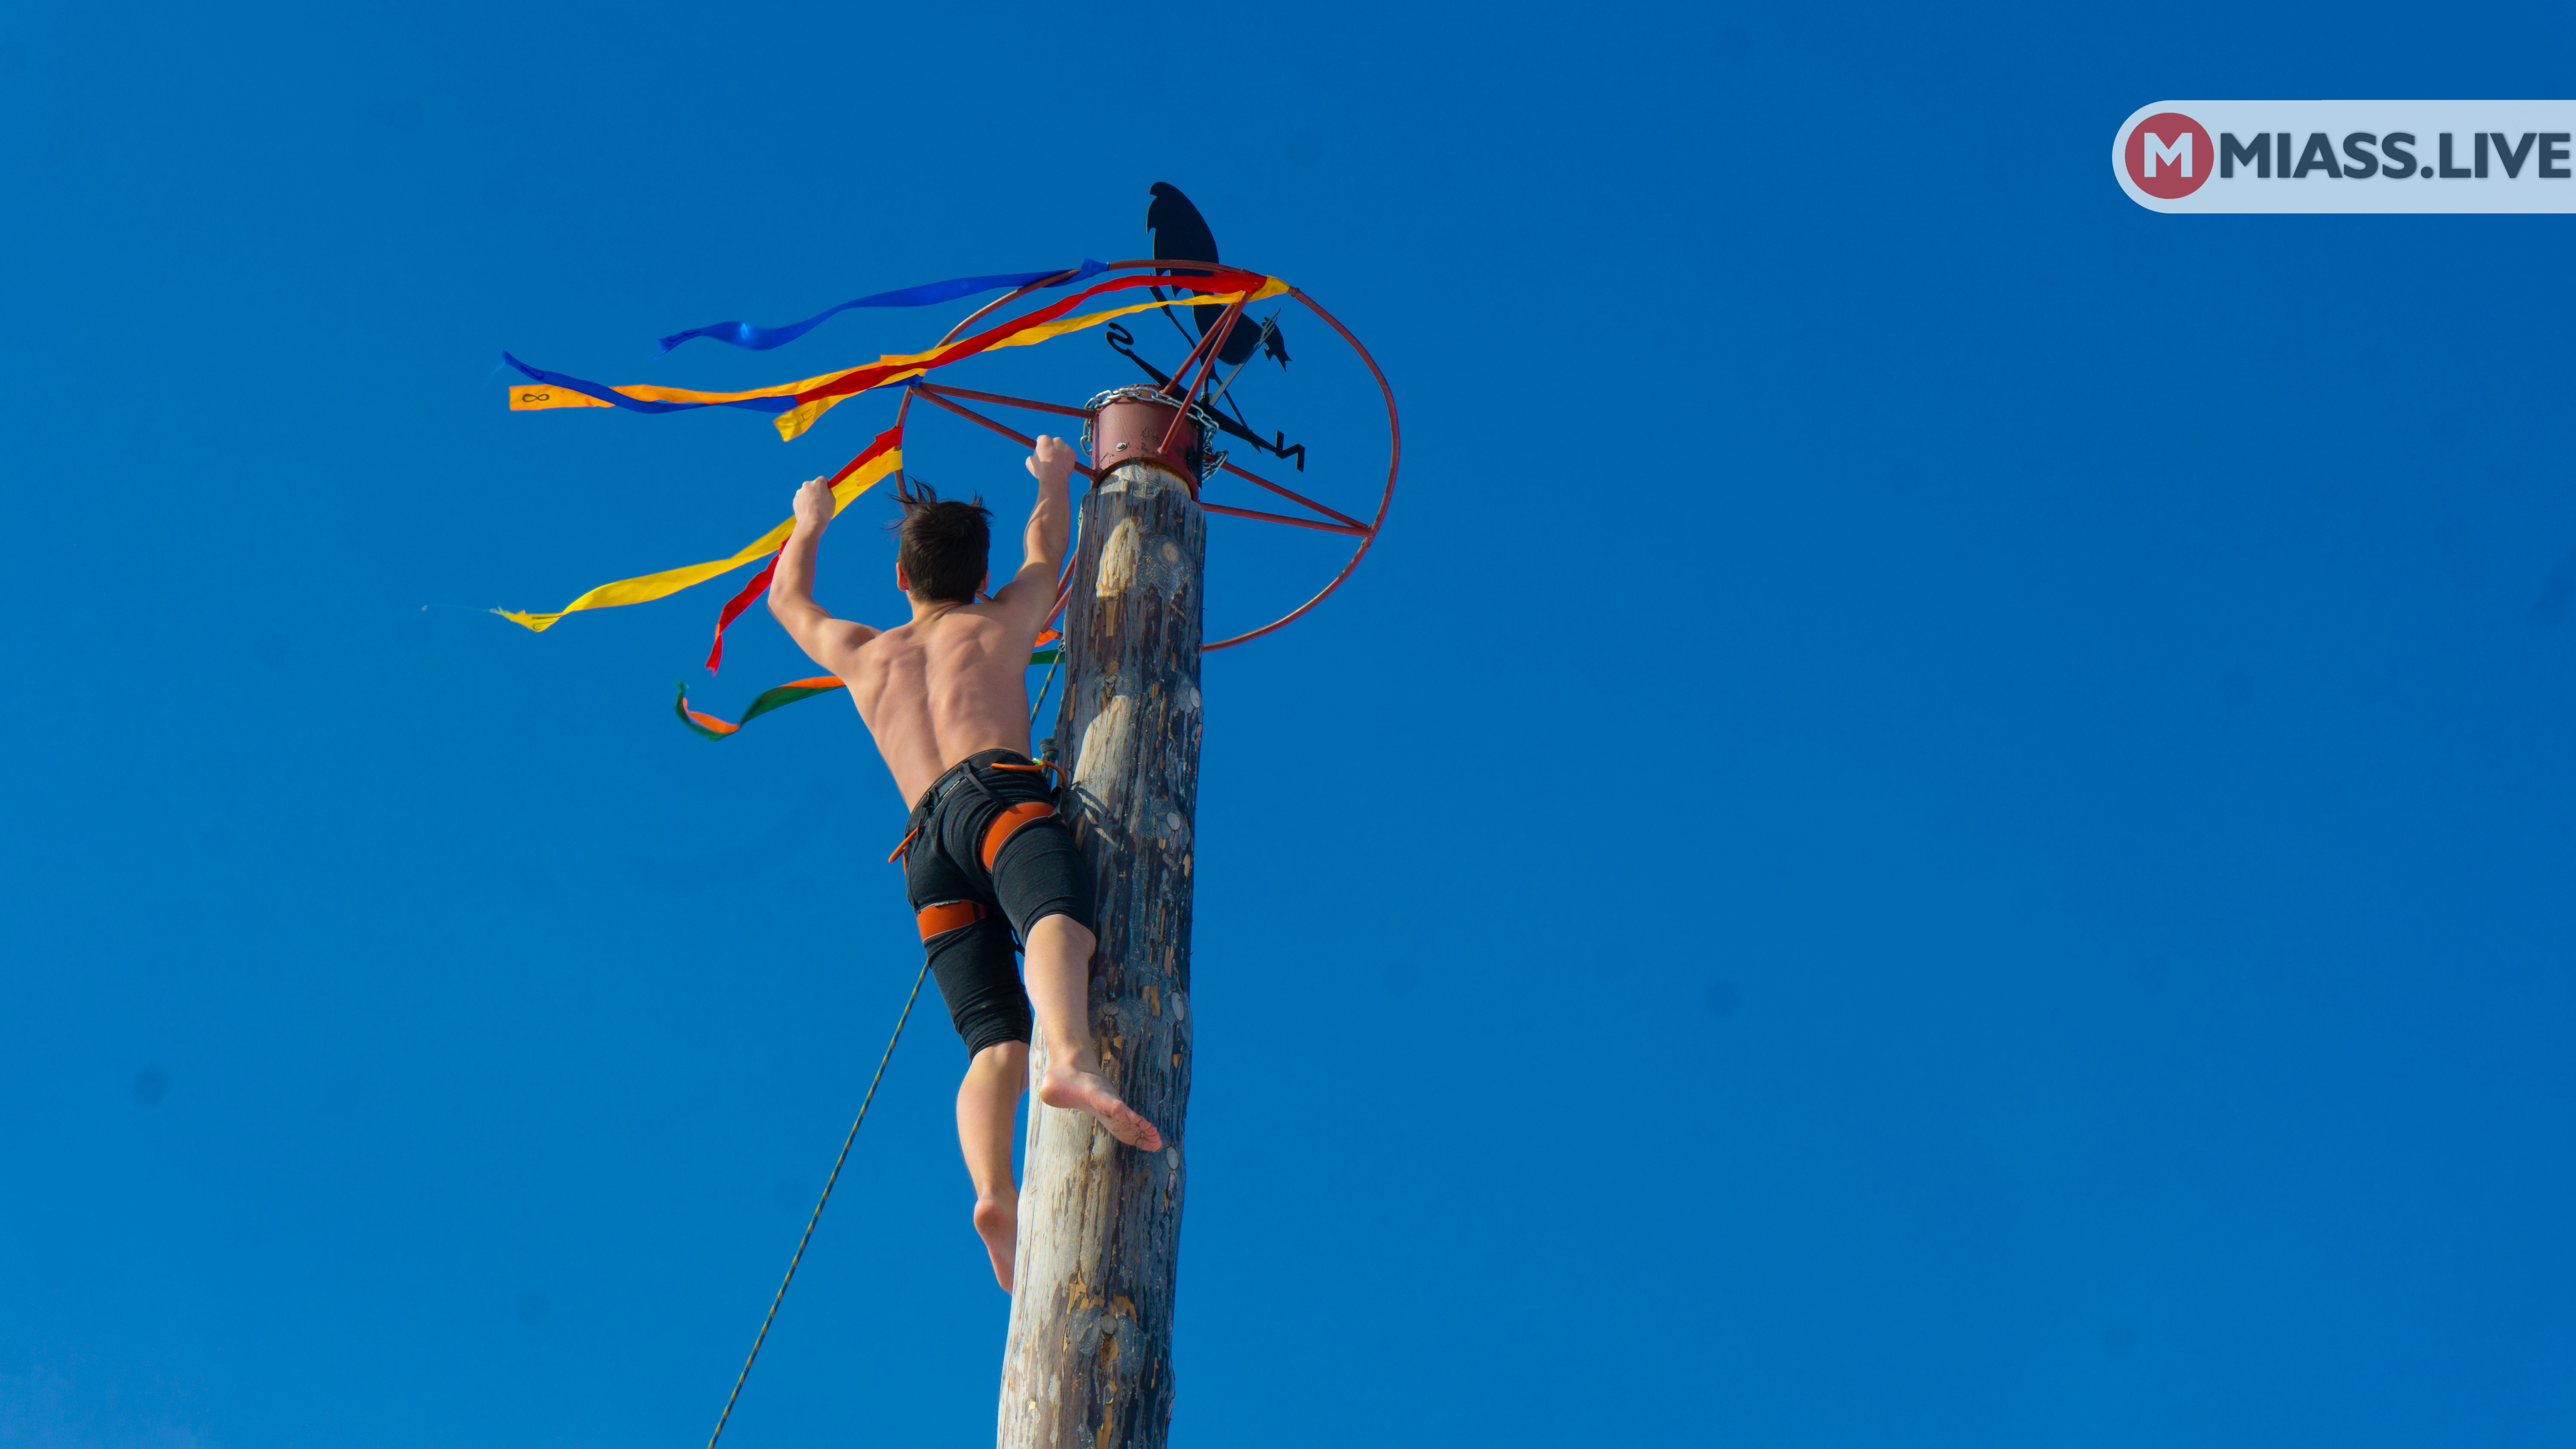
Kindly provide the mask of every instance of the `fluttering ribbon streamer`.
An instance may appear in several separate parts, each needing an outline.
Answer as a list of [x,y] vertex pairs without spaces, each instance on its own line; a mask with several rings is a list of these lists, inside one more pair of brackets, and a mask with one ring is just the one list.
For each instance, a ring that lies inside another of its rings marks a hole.
[[788,344],[840,312],[862,308],[913,307],[932,305],[999,288],[1016,288],[1042,283],[1049,289],[1088,279],[1106,269],[1105,264],[1087,258],[1073,269],[959,278],[876,294],[844,302],[799,322],[775,327],[763,327],[737,320],[690,329],[661,338],[657,355],[665,355],[684,342],[703,336],[749,350],[767,350]]
[[513,385],[510,396],[510,410],[611,406],[644,413],[661,413],[719,405],[775,414],[793,408],[794,400],[787,388],[728,395],[639,384],[616,388],[529,366],[504,350],[503,362],[542,386]]
[[747,608],[752,601],[766,591],[772,581],[780,554],[773,554],[770,559],[721,610],[714,631],[710,652],[704,665],[710,674],[719,672],[726,629]]
[[[685,683],[680,683],[674,712],[684,725],[708,740],[720,740],[732,735],[757,716],[796,702],[846,687],[844,680],[828,675],[791,681],[758,694],[737,720],[732,722],[690,708]],[[1041,633],[1028,661],[1032,665],[1056,663],[1061,656],[1058,631],[1049,628]]]
[[844,681],[829,675],[793,681],[765,691],[756,697],[737,721],[731,722],[691,709],[687,698],[685,682],[680,685],[675,711],[682,723],[708,740],[721,740],[736,732],[753,718],[788,704],[845,687]]
[[1113,278],[1030,313],[920,353],[881,356],[876,362],[758,389],[722,393],[637,383],[613,387],[533,367],[504,352],[504,362],[538,385],[513,385],[508,400],[512,411],[609,405],[639,412],[662,413],[708,406],[728,406],[775,415],[775,425],[783,439],[793,439],[844,397],[920,375],[989,350],[1035,344],[1128,315],[1169,306],[1252,302],[1287,293],[1285,280],[1220,268],[1209,279],[1196,279],[1204,290],[1199,296],[1169,298],[1075,316],[1069,315],[1083,301],[1114,291],[1169,283],[1170,279],[1146,274]]
[[[536,613],[494,609],[494,613],[539,633],[569,614],[592,609],[630,605],[660,599],[720,575],[782,547],[794,528],[792,517],[728,557],[605,584],[589,589],[558,611]],[[889,428],[827,480],[832,488],[835,516],[863,492],[901,469],[901,427]]]

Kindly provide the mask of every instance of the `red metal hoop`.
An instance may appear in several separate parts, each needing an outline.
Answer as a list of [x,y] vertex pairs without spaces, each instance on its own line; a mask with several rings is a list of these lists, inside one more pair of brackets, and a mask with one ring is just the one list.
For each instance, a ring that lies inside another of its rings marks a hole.
[[[1347,581],[1371,546],[1389,511],[1400,462],[1400,423],[1391,388],[1372,355],[1345,326],[1301,290],[1291,285],[1286,293],[1336,332],[1356,353],[1380,389],[1388,416],[1390,457],[1385,483],[1373,517],[1366,524],[1228,462],[1221,469],[1287,498],[1323,516],[1312,520],[1200,501],[1202,509],[1213,514],[1355,536],[1359,542],[1342,568],[1320,591],[1292,611],[1259,628],[1202,646],[1203,652],[1231,647],[1276,631],[1306,614]],[[944,409],[1030,448],[1035,441],[954,401],[961,398],[1067,416],[1090,416],[1084,409],[918,381],[907,386],[895,420],[900,427],[916,392]],[[1066,272],[1019,288],[970,314],[941,338],[944,344],[999,307],[1071,274]],[[1150,259],[1108,263],[1103,271],[1199,266],[1218,267],[1213,263]],[[1070,581],[1070,556],[1054,613],[1061,613]],[[1076,470],[1096,485],[1095,469],[1076,465]],[[1226,312],[1229,321],[1241,310],[1239,306]],[[1223,336],[1221,329],[1211,329],[1211,336]],[[1211,347],[1206,362],[1215,361]]]
[[[1392,390],[1372,355],[1344,325],[1299,289],[1290,286],[1289,294],[1335,331],[1356,352],[1380,388],[1388,416],[1390,452],[1389,468],[1379,503],[1350,559],[1322,590],[1294,610],[1266,626],[1203,647],[1203,652],[1230,647],[1275,631],[1307,613],[1342,584],[1358,566],[1382,526],[1389,509],[1400,462],[1400,424]],[[1227,472],[1241,472],[1228,465]]]

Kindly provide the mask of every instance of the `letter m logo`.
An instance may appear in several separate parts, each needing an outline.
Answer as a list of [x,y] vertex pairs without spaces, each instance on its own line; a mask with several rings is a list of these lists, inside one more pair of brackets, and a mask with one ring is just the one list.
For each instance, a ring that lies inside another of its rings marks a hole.
[[[2219,174],[2229,174],[2221,144],[2193,117],[2179,112],[2165,111],[2146,116],[2127,126],[2114,161],[2123,183],[2149,199],[2177,200],[2196,192],[2210,175],[2213,161]],[[2268,156],[2269,138],[2258,134],[2256,146]]]
[[2148,177],[2157,177],[2159,162],[2176,167],[2181,177],[2190,178],[2194,176],[2193,146],[2194,136],[2189,130],[2178,131],[2170,145],[2163,137],[2151,132],[2144,132],[2144,174]]

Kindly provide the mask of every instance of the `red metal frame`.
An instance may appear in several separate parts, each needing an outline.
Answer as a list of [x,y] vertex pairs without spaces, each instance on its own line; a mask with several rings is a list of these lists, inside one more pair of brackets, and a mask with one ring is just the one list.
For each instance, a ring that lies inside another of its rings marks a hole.
[[[1177,435],[1183,420],[1188,416],[1200,389],[1206,385],[1217,367],[1221,344],[1242,312],[1244,302],[1240,298],[1226,306],[1217,322],[1201,340],[1204,350],[1204,359],[1197,377],[1183,394],[1181,401],[1156,450],[1168,455],[1173,438]],[[1194,497],[1197,491],[1197,480],[1191,479],[1191,490]],[[1176,380],[1182,373],[1175,372]],[[1188,370],[1185,362],[1182,372]]]
[[[1035,440],[949,399],[960,390],[914,383],[909,390],[918,392],[940,407],[1014,441],[1024,447],[1034,449]],[[1031,402],[999,395],[976,393],[979,400],[1031,407],[1039,410],[1084,416],[1081,410]],[[1097,475],[1094,469],[1076,462],[1072,470],[1096,483]]]
[[[1389,512],[1401,458],[1400,420],[1390,385],[1373,357],[1348,328],[1301,290],[1291,286],[1286,293],[1339,335],[1353,349],[1379,387],[1388,415],[1390,458],[1386,479],[1373,517],[1366,524],[1226,461],[1220,469],[1307,507],[1334,521],[1324,522],[1200,501],[1202,508],[1211,513],[1352,536],[1360,540],[1349,560],[1321,590],[1289,613],[1259,628],[1202,646],[1203,652],[1231,647],[1274,632],[1306,614],[1347,581],[1371,547]],[[916,379],[908,384],[895,421],[901,425],[914,394],[1025,447],[1034,447],[1034,440],[953,400],[959,398],[1065,416],[1089,417],[1086,409],[932,383]],[[1172,376],[1176,382],[1204,359],[1199,376],[1190,383],[1173,428],[1215,368],[1216,350],[1245,305],[1239,301],[1228,305],[1222,318],[1199,341]],[[1067,274],[1021,287],[973,312],[941,338],[942,345],[993,311]],[[1214,268],[1220,264],[1167,259],[1109,262],[1102,271],[1204,266]],[[1069,557],[1050,621],[1060,614],[1069,597],[1071,562]],[[1096,485],[1097,471],[1077,463],[1074,470]]]
[[1283,515],[1202,502],[1201,506],[1204,511],[1232,516],[1272,522],[1309,529],[1351,535],[1364,535],[1367,531],[1364,526],[1332,523],[1301,519]]
[[1082,408],[955,387],[945,384],[933,384],[923,380],[915,380],[908,385],[926,393],[1019,407],[1025,409],[1087,419],[1092,415]]
[[1275,631],[1303,616],[1338,588],[1354,572],[1381,529],[1391,505],[1401,454],[1400,423],[1391,388],[1371,354],[1341,322],[1300,290],[1291,285],[1288,293],[1326,323],[1354,349],[1380,388],[1388,415],[1390,438],[1390,461],[1386,482],[1376,510],[1350,560],[1323,589],[1293,611],[1268,625],[1203,647],[1204,652],[1238,645]]
[[1367,528],[1357,520],[1234,465],[1230,462],[1220,462],[1221,471],[1228,472],[1360,530]]

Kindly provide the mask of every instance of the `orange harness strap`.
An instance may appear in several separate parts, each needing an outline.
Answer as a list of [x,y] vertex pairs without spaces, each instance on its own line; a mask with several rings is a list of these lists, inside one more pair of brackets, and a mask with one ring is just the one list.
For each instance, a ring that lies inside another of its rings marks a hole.
[[916,913],[921,939],[926,942],[937,936],[975,923],[985,918],[987,911],[979,902],[961,901],[937,904],[923,908]]
[[985,834],[981,849],[982,862],[988,872],[992,869],[1001,849],[1018,830],[1036,821],[1056,815],[1055,807],[1050,802],[1028,801],[1008,806],[996,817]]

